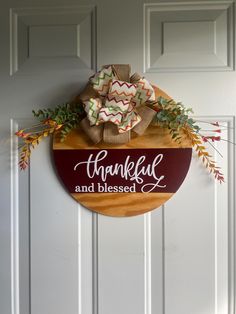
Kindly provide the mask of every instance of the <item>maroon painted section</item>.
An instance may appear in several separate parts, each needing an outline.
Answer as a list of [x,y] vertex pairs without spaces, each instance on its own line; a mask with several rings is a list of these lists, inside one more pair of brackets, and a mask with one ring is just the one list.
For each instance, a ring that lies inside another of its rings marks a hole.
[[[70,193],[92,192],[144,192],[175,193],[182,183],[188,171],[190,165],[192,152],[192,148],[162,148],[158,149],[115,149],[93,150],[88,149],[80,150],[54,150],[53,153],[55,165],[60,178]],[[87,187],[90,187],[87,191]]]

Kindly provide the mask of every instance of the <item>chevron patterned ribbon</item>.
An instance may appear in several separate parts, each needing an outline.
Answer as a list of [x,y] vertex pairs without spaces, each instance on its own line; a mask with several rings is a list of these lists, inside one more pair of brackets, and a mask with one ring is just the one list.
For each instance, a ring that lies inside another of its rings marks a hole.
[[104,68],[93,76],[90,80],[91,85],[100,97],[98,98],[91,98],[83,102],[87,116],[91,126],[99,125],[103,123],[110,122],[114,123],[117,127],[119,133],[124,133],[134,128],[142,119],[137,110],[138,107],[146,103],[155,101],[155,93],[150,83],[144,78],[140,78],[136,83],[131,83],[117,79],[113,66],[104,67]]

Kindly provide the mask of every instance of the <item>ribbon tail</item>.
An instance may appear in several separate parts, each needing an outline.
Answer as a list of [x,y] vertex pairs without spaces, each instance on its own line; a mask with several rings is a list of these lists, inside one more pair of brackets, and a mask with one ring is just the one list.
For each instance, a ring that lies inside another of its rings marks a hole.
[[80,122],[80,126],[82,129],[86,134],[93,142],[94,144],[98,144],[103,138],[103,125],[94,126],[90,126],[90,121],[87,119],[89,118],[85,118]]
[[144,106],[137,110],[139,115],[140,115],[141,119],[141,120],[132,130],[139,135],[142,135],[145,131],[149,125],[152,121],[157,112],[149,107],[145,106]]
[[130,141],[130,136],[131,138],[130,131],[128,131],[124,133],[119,133],[118,130],[117,126],[114,124],[109,122],[104,124],[103,140],[105,143],[120,144],[124,144]]
[[130,80],[130,76],[131,68],[129,64],[113,64],[112,67],[116,77],[119,80],[129,82]]
[[130,82],[134,84],[135,83],[139,83],[137,82],[143,78],[139,75],[139,74],[135,72],[130,78]]

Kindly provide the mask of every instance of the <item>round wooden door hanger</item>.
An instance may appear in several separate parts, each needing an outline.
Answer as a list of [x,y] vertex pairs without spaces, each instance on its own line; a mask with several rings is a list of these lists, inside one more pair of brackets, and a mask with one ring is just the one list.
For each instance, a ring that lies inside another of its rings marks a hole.
[[[71,132],[62,144],[56,135],[53,142],[53,156],[58,175],[73,198],[87,208],[102,214],[112,216],[132,216],[144,213],[159,207],[174,195],[181,185],[188,171],[190,165],[192,153],[191,143],[183,139],[180,144],[174,141],[171,137],[168,129],[148,125],[143,135],[138,135],[132,132],[131,138],[127,143],[121,144],[112,144],[101,142],[94,145],[84,130],[79,128]],[[164,92],[159,89],[155,88],[155,92],[156,96],[168,97]]]

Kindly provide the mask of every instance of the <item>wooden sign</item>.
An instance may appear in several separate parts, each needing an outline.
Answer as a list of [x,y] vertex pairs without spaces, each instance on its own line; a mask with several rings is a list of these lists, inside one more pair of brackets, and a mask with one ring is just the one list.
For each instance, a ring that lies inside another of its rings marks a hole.
[[138,136],[133,134],[133,138],[129,143],[117,146],[102,143],[93,146],[82,130],[76,130],[69,135],[66,141],[62,144],[55,136],[53,146],[53,155],[56,168],[59,176],[70,194],[79,202],[86,207],[102,214],[113,216],[131,216],[147,212],[160,206],[168,200],[178,189],[182,183],[188,171],[191,160],[192,149],[190,143],[183,141],[180,146],[172,140],[167,129],[166,130],[152,126],[148,128],[143,136]]

